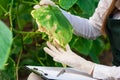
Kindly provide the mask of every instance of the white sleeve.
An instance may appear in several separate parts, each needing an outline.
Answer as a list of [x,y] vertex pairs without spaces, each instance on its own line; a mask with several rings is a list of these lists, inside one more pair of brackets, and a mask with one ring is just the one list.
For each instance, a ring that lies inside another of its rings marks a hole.
[[113,66],[109,67],[111,66],[107,66],[96,64],[93,72],[93,77],[97,79],[108,80],[120,80],[120,67]]
[[91,16],[89,20],[90,22],[90,23],[98,29],[100,30],[105,16],[106,14],[106,12],[112,2],[112,0],[100,0],[100,1],[97,8],[96,8],[94,13],[92,17]]
[[61,10],[64,15],[68,20],[71,24],[73,26],[74,32],[76,35],[85,37],[86,38],[94,39],[99,36],[101,35],[101,27],[103,20],[104,16],[103,16],[107,8],[109,7],[108,4],[110,4],[110,0],[100,0],[100,1],[97,8],[96,9],[92,17],[90,17],[90,19],[81,18],[81,17],[73,15],[63,10]]

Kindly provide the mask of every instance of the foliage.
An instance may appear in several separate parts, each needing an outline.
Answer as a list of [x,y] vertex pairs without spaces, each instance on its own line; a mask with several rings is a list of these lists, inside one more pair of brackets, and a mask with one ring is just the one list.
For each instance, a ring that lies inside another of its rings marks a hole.
[[[91,40],[85,39],[81,37],[76,36],[74,35],[70,43],[72,49],[76,51],[78,53],[88,56],[90,56],[93,61],[97,63],[99,63],[99,61],[98,57],[103,50],[104,50],[105,46],[105,45],[102,39],[100,38],[99,38],[95,40]],[[70,13],[76,15],[81,16],[86,18],[90,18],[88,17],[92,16],[93,13],[97,5],[98,1],[99,0],[85,0],[87,1],[81,0],[72,0],[69,2],[65,0],[59,0],[59,4],[61,7],[62,8],[69,11]]]
[[73,6],[77,1],[78,0],[65,1],[67,0],[59,0],[59,3],[60,5],[63,9],[67,10]]
[[0,46],[1,46],[0,51],[1,55],[0,56],[0,69],[3,69],[4,68],[4,64],[5,64],[9,55],[10,49],[12,42],[12,33],[2,21],[0,21],[0,43],[1,41]]
[[50,6],[45,7],[47,6],[43,6],[38,9],[32,11],[31,13],[33,17],[33,19],[34,17],[38,25],[39,29],[40,32],[44,32],[48,35],[49,41],[51,41],[53,43],[57,42],[58,43],[63,47],[64,47],[70,42],[72,38],[72,34],[73,30],[71,24],[69,22],[62,13],[59,9],[60,8],[52,6],[48,5]]
[[[32,17],[31,14],[30,14],[33,9],[33,7],[34,5],[39,3],[39,0],[1,0],[0,3],[0,19],[6,23],[9,27],[9,31],[7,28],[1,21],[0,24],[0,47],[1,47],[0,52],[0,69],[5,65],[4,70],[0,70],[0,72],[1,75],[3,75],[3,77],[0,76],[0,80],[18,80],[18,71],[20,71],[24,65],[31,65],[50,66],[61,66],[61,64],[54,62],[50,56],[46,54],[43,50],[43,47],[46,46],[46,40],[49,38],[44,34],[46,33],[41,33],[37,31],[38,28],[36,22]],[[99,60],[98,58],[100,54],[104,49],[108,49],[110,47],[109,46],[106,48],[102,38],[98,38],[97,40],[88,40],[74,35],[70,43],[71,48],[79,54],[91,57],[91,59],[95,62],[99,62]],[[98,1],[99,0],[85,0],[87,1],[81,0],[70,0],[69,2],[66,0],[52,0],[63,9],[71,13],[72,14],[87,18],[89,18],[93,13],[97,5]],[[7,45],[3,42],[7,40],[8,44]],[[1,45],[2,46],[7,50],[2,49]],[[4,30],[6,30],[6,32],[2,31]],[[12,43],[12,38],[14,42]],[[2,52],[2,50],[6,51],[4,52]],[[11,46],[11,50],[10,52],[10,47]],[[12,37],[12,33],[13,34],[13,38]],[[6,63],[7,58],[8,60]],[[11,45],[11,42],[12,44],[12,46]],[[9,54],[9,59],[8,57]]]
[[16,72],[15,66],[15,62],[10,58],[9,58],[7,63],[9,64],[6,64],[5,69],[4,70],[0,70],[0,75],[1,73],[0,77],[0,80],[15,80],[16,78],[15,70]]

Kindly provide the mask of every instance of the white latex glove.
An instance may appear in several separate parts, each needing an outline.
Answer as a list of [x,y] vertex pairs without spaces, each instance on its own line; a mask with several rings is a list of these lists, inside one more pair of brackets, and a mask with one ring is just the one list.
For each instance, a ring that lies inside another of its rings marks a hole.
[[55,3],[53,1],[49,0],[41,0],[38,5],[35,5],[34,8],[35,9],[41,8],[39,7],[45,5],[47,6],[48,5],[55,6]]
[[95,64],[89,61],[88,61],[81,57],[77,55],[73,52],[71,50],[68,44],[66,47],[66,51],[63,49],[59,47],[59,48],[54,47],[53,45],[48,42],[47,41],[47,46],[49,47],[45,47],[44,50],[44,51],[50,55],[51,56],[52,56],[55,61],[62,63],[75,68],[80,70],[81,71],[85,72],[86,73],[91,74],[94,68]]
[[43,80],[41,77],[34,73],[30,73],[30,74],[27,79],[28,80]]

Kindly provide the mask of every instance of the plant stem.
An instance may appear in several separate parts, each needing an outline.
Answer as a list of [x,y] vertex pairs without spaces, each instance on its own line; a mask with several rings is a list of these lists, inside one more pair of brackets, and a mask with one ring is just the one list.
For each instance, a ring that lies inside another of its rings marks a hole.
[[17,6],[16,9],[16,13],[17,23],[20,30],[21,30],[22,27],[20,23],[19,14],[19,7],[21,0],[20,1]]
[[[20,54],[19,54],[16,66],[16,80],[20,80],[17,78],[19,78],[19,74],[18,73],[19,69],[19,65],[22,54],[23,50],[23,46],[22,44],[22,49],[20,50]],[[21,34],[21,41],[23,44],[23,38]]]
[[42,66],[45,66],[41,60],[38,56],[36,56],[39,62]]
[[11,0],[11,2],[9,10],[9,14],[10,26],[11,32],[13,30],[13,26],[12,19],[12,10],[13,4],[13,0]]
[[1,4],[0,7],[6,14],[7,12],[7,11]]
[[19,76],[18,73],[20,60],[22,55],[22,48],[21,50],[17,61],[16,68],[16,77],[17,79],[15,80],[18,80]]
[[16,30],[13,28],[13,31],[20,34],[40,34],[42,33],[38,31],[34,32],[28,32]]

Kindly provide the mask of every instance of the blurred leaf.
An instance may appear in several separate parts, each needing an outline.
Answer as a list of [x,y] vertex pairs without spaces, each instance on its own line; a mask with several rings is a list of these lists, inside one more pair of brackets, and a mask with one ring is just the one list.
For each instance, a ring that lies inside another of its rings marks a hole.
[[82,0],[78,0],[77,3],[77,4],[81,9],[83,12],[83,14],[89,14],[91,16],[93,13],[95,9],[96,8],[93,0],[84,0],[86,1]]
[[9,56],[9,54],[12,42],[12,33],[5,24],[1,21],[0,22],[0,48],[1,46],[0,51],[0,69],[3,69],[6,62]]
[[[19,27],[21,30],[26,27],[29,26],[30,22],[32,21],[32,17],[30,13],[33,8],[32,9],[31,5],[29,5],[21,4],[20,6],[19,4],[18,15],[17,17],[18,19],[17,18],[18,22]],[[28,30],[30,29],[28,28],[27,28]]]
[[4,16],[5,13],[7,13],[10,5],[11,0],[0,0],[0,18]]
[[92,45],[92,40],[88,40],[83,38],[74,36],[71,42],[70,41],[71,48],[80,53],[84,55],[88,55]]
[[90,51],[89,54],[89,55],[94,62],[99,63],[99,61],[98,57],[103,50],[104,50],[105,46],[102,40],[100,39],[96,39],[98,40],[94,40]]
[[14,37],[12,48],[11,54],[12,53],[11,55],[14,54],[18,55],[20,51],[22,48],[23,43],[21,37],[19,36],[15,36],[17,37]]
[[78,0],[69,0],[71,1],[65,0],[59,0],[59,4],[63,9],[67,10],[71,8],[77,1]]
[[35,60],[30,58],[25,58],[27,59],[22,60],[20,64],[20,65],[24,66],[22,65],[36,65],[37,66],[38,65],[38,61]]
[[14,60],[13,60],[10,58],[9,58],[7,63],[5,67],[5,70],[1,70],[0,73],[0,80],[16,80],[16,76],[15,72],[16,68],[15,69],[15,64]]

